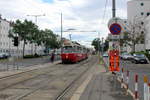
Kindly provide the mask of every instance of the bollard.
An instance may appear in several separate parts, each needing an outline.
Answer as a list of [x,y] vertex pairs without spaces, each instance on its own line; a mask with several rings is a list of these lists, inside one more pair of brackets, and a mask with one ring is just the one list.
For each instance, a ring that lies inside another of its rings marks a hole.
[[150,100],[150,83],[148,83],[148,100]]
[[149,95],[148,90],[148,80],[147,76],[144,76],[144,100],[148,100],[148,93]]
[[126,82],[127,89],[127,93],[128,95],[129,85],[129,71],[127,69],[127,73]]
[[135,78],[135,100],[138,100],[138,75],[136,73]]
[[121,79],[121,88],[123,88],[123,75],[124,69],[122,67]]

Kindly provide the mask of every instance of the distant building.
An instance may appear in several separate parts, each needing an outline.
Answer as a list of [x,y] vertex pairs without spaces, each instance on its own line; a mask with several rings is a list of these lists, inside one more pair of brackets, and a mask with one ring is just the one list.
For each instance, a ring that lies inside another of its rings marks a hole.
[[[8,37],[9,33],[9,31],[12,27],[11,24],[12,23],[6,20],[7,19],[2,19],[0,15],[0,53],[8,53],[12,55],[13,56],[18,55],[22,56],[23,48],[23,42],[21,41],[18,47],[18,52],[17,50],[17,46],[16,48],[13,44],[13,39]],[[34,50],[34,44],[30,44],[28,43],[25,48],[25,55],[33,54]],[[36,52],[39,54],[43,54],[44,48],[43,46],[37,46],[37,48]]]

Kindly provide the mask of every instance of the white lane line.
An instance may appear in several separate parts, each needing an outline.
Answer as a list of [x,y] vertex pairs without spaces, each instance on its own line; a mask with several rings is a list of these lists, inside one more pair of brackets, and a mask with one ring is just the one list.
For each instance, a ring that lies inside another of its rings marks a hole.
[[87,79],[83,82],[83,85],[82,83],[78,89],[77,89],[73,95],[70,100],[79,100],[81,96],[88,84],[92,78],[93,75],[89,75]]

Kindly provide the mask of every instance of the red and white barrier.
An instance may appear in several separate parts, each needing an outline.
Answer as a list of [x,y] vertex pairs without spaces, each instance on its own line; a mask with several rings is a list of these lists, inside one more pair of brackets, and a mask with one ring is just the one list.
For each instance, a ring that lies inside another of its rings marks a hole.
[[135,100],[138,100],[138,75],[136,73],[135,78],[135,95],[134,93],[135,97]]
[[148,93],[149,88],[148,90],[149,87],[148,84],[148,80],[147,76],[144,76],[144,100],[150,100],[148,99],[149,91]]
[[127,69],[127,74],[126,77],[127,75],[126,80],[127,91],[128,91],[129,87],[129,71]]
[[124,69],[122,67],[121,78],[121,88],[123,88],[123,81],[124,83],[123,77]]
[[150,100],[150,83],[148,83],[148,100]]

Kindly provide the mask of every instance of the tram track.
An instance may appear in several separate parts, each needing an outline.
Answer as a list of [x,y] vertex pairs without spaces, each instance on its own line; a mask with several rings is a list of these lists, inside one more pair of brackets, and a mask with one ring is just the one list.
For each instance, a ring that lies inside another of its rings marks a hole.
[[[24,95],[19,97],[20,98],[14,99],[17,100],[21,100],[25,97],[26,97],[39,90],[45,87],[47,83],[48,83],[57,79],[58,78],[62,78],[59,76],[57,77],[53,77],[52,79],[45,82],[45,84],[44,86],[42,82],[42,86],[33,90],[28,93]],[[64,76],[67,72],[71,73],[72,71],[76,69],[76,67],[78,67],[87,63],[87,61],[85,61],[80,64],[73,67],[72,69],[68,70],[61,75],[63,78]]]
[[[7,99],[10,100],[21,100],[25,97],[26,97],[39,90],[45,87],[46,85],[47,84],[52,81],[53,81],[58,78],[60,78],[60,76],[57,77],[53,76],[54,77],[50,77],[52,78],[50,79],[47,78],[41,81],[43,81],[41,84],[41,82],[36,83],[38,84],[39,83],[40,85],[33,89],[32,90],[22,94],[22,95],[11,97],[13,98]],[[34,77],[30,78],[27,79],[19,82],[17,82],[8,86],[6,86],[0,89],[0,91],[5,91],[3,90],[9,89],[15,86],[17,87],[17,85],[22,84],[27,81],[33,80],[39,78],[37,77],[43,74],[46,74],[46,76],[51,75],[51,71],[52,72],[57,70],[48,70],[50,71],[46,71],[39,74]],[[66,71],[62,73],[62,76],[66,74],[67,72],[71,72],[77,68],[78,67],[83,65],[87,63],[87,61],[83,61],[83,62],[80,63],[82,64],[76,65],[72,68],[68,70],[66,70]],[[25,73],[19,74],[18,74],[15,76],[15,75],[1,79],[0,78],[0,82],[5,80],[9,80],[8,79],[13,77],[18,77],[18,75],[29,74],[34,73],[35,70],[31,71],[29,71]],[[61,69],[62,65],[58,65],[54,67],[60,67]],[[72,66],[71,64],[70,66]],[[21,77],[20,75],[19,77]],[[59,68],[58,69],[59,71]]]
[[[44,71],[40,73],[40,70],[42,69],[36,69],[28,71],[13,75],[8,76],[4,78],[1,78],[0,81],[0,91],[1,91],[10,87],[14,85],[16,85],[24,82],[35,78],[45,73],[45,71]],[[11,84],[9,85],[3,84],[5,85],[2,84],[5,83],[7,83],[8,84],[9,82],[5,82],[5,81],[9,81],[7,80],[13,80],[11,81],[10,82],[15,82],[13,83],[9,83]],[[46,68],[46,74],[48,72],[52,72],[56,70],[51,70],[51,67],[50,70],[47,70]],[[17,79],[18,78],[20,79]],[[1,87],[2,86],[4,87]]]
[[88,67],[81,73],[69,84],[63,89],[64,90],[60,92],[54,100],[65,100],[63,99],[65,95],[69,92],[69,89],[70,91],[73,87],[77,82],[77,81],[81,79],[84,74],[88,72],[89,69],[91,69],[91,67],[94,63],[96,61],[92,59],[92,63],[89,64],[88,62]]

